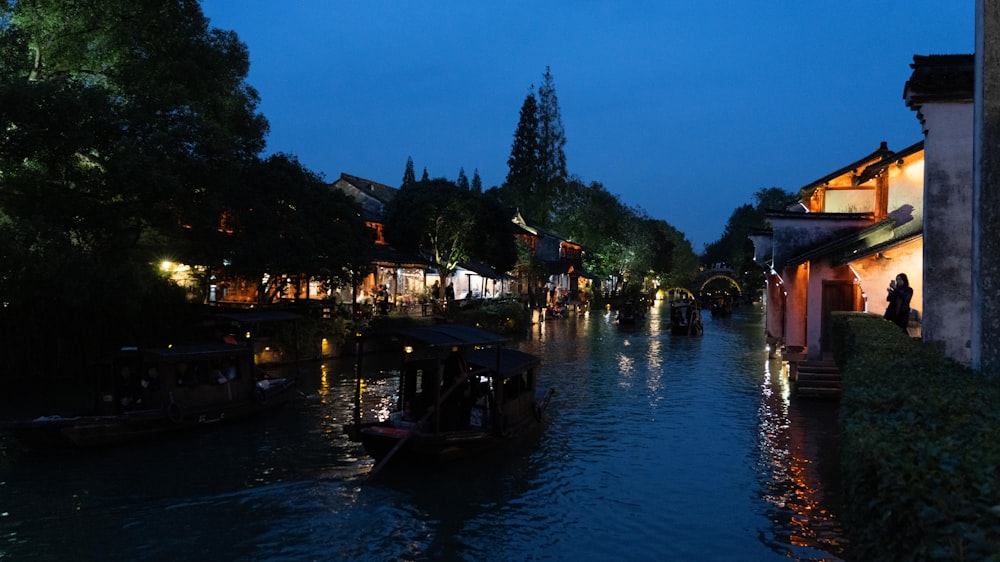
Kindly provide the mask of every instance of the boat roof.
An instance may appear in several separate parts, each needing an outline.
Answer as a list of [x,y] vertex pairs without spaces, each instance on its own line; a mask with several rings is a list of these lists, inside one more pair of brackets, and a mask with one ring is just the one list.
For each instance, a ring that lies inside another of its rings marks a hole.
[[411,328],[399,331],[399,335],[411,342],[431,347],[442,347],[480,345],[495,345],[507,342],[508,338],[492,332],[471,326],[456,324],[439,324],[439,325]]
[[125,348],[121,349],[121,355],[127,356],[132,354],[139,355],[159,360],[175,360],[188,359],[192,360],[219,357],[227,357],[250,354],[250,350],[247,346],[222,343],[209,342],[200,344],[180,345],[162,348]]
[[472,350],[468,353],[467,362],[473,365],[477,365],[494,371],[502,378],[508,378],[521,373],[540,364],[540,358],[531,354],[508,348],[482,349]]
[[302,315],[282,310],[231,310],[227,311],[214,312],[211,317],[243,323],[261,323],[272,322],[293,321],[302,320]]

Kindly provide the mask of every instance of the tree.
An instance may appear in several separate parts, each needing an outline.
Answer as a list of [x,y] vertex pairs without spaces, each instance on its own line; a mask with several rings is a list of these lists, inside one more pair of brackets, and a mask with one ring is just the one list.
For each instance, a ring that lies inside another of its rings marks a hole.
[[547,66],[541,86],[539,87],[538,116],[539,180],[538,182],[539,198],[544,206],[551,212],[555,211],[561,194],[568,178],[566,158],[564,150],[566,139],[553,78],[550,70]]
[[753,230],[768,228],[766,213],[771,210],[781,210],[795,199],[795,195],[776,187],[759,189],[754,195],[754,205],[744,204],[734,209],[720,238],[705,246],[704,261],[709,264],[724,263],[729,265],[738,277],[743,277],[742,281],[749,291],[757,291],[763,287],[763,275],[753,261],[754,251],[749,235]]
[[482,258],[497,271],[509,271],[516,253],[509,218],[500,205],[483,194],[461,188],[446,179],[441,178],[420,182],[412,188],[401,189],[387,209],[385,219],[385,236],[388,243],[398,249],[415,253],[421,250],[429,253],[442,279],[452,275],[459,264],[473,257]]
[[221,253],[227,256],[226,267],[219,263],[217,272],[220,278],[235,277],[254,280],[258,283],[258,304],[269,304],[289,289],[297,291],[301,281],[321,279],[331,286],[349,285],[349,273],[357,264],[364,263],[369,242],[358,204],[338,190],[330,190],[318,175],[305,169],[294,157],[279,153],[264,160],[254,162],[246,169],[240,197],[227,212],[229,228],[218,237],[225,248]]
[[[19,327],[7,334],[6,343],[23,348],[25,357],[47,359],[42,371],[69,367],[107,346],[159,338],[158,327],[174,322],[165,318],[183,295],[157,274],[154,266],[171,251],[187,252],[202,242],[212,244],[218,228],[220,193],[231,193],[240,170],[262,150],[268,123],[256,112],[257,94],[245,81],[249,65],[247,49],[233,33],[211,29],[196,2],[183,1],[150,3],[121,0],[20,0],[5,4],[0,17],[0,197],[0,239],[5,240],[0,283],[4,297],[0,325]],[[38,341],[64,353],[35,353]]]
[[549,227],[560,208],[560,200],[564,194],[568,177],[564,148],[566,141],[553,79],[550,71],[547,66],[537,99],[532,85],[522,105],[518,124],[508,163],[509,171],[501,193],[505,202],[512,207],[517,207],[528,222],[541,227]]
[[664,221],[651,219],[641,209],[628,207],[596,181],[588,185],[577,179],[571,179],[567,184],[565,194],[567,205],[555,222],[555,230],[581,244],[585,250],[585,265],[587,270],[602,277],[609,277],[617,282],[643,286],[646,280],[658,279],[661,285],[670,283],[674,286],[687,286],[697,275],[699,262],[690,245],[683,235]]
[[479,192],[483,192],[482,185],[482,181],[478,172],[478,169],[475,168],[470,188],[474,191]]
[[635,257],[634,244],[635,231],[630,229],[638,219],[633,210],[622,204],[616,196],[610,193],[598,181],[587,185],[575,179],[567,183],[566,196],[568,204],[566,212],[560,214],[554,227],[561,235],[566,236],[581,244],[585,249],[585,265],[588,270],[602,277],[611,277],[620,282],[628,277],[630,266]]
[[532,87],[527,94],[520,111],[520,117],[515,133],[508,164],[508,173],[501,193],[502,199],[508,205],[519,209],[527,221],[540,225],[544,214],[536,195],[540,169],[540,152],[538,144],[538,111],[536,98]]
[[408,157],[402,181],[401,188],[412,187],[416,182],[414,167],[412,157]]
[[456,184],[460,188],[468,190],[470,186],[468,178],[465,174],[464,167],[460,167]]
[[694,251],[691,244],[681,232],[664,221],[657,220],[654,227],[666,238],[670,240],[671,248],[670,268],[666,270],[657,270],[657,277],[659,285],[668,288],[679,287],[690,288],[699,274],[700,259]]

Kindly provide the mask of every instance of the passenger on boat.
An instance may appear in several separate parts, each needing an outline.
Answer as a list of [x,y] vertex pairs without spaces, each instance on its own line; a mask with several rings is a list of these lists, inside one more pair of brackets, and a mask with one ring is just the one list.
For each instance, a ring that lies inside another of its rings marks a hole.
[[158,407],[158,401],[160,384],[159,373],[156,367],[150,367],[146,373],[142,376],[140,381],[141,391],[143,396],[140,400],[147,408],[152,407]]
[[403,428],[416,428],[418,419],[413,414],[412,408],[409,403],[405,403],[402,411],[398,411],[390,414],[390,422],[394,427]]
[[133,409],[142,402],[142,389],[131,368],[127,365],[123,365],[120,371],[119,386],[119,404],[124,412]]

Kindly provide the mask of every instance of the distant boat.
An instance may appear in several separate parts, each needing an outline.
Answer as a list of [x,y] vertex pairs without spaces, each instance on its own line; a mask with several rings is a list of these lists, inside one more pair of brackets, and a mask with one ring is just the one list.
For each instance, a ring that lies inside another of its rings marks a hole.
[[732,301],[728,299],[719,299],[712,302],[710,310],[713,317],[726,317],[732,315],[733,311]]
[[617,316],[617,320],[620,325],[634,325],[645,319],[645,304],[637,304],[629,298],[622,306],[619,310]]
[[295,378],[269,378],[255,368],[253,354],[250,346],[219,343],[148,349],[125,348],[99,371],[95,411],[76,415],[47,415],[28,420],[0,420],[0,428],[28,446],[45,447],[65,446],[86,447],[104,446],[143,439],[258,414],[283,404],[295,393]]
[[541,360],[536,356],[505,347],[506,339],[494,333],[468,326],[444,324],[405,330],[397,335],[401,354],[397,398],[388,417],[379,421],[362,422],[359,415],[362,396],[360,379],[355,398],[355,422],[344,426],[344,431],[352,440],[361,442],[367,452],[377,463],[370,476],[376,473],[388,463],[405,466],[444,463],[495,451],[540,428],[553,389],[539,390],[538,383]]
[[670,326],[671,334],[676,335],[690,335],[697,336],[703,334],[703,323],[701,319],[701,315],[700,308],[695,301],[672,301],[670,304]]

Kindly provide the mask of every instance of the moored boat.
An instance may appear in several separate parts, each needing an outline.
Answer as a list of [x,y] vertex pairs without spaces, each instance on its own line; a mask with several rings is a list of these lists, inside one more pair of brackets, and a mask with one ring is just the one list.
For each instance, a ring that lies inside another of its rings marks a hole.
[[126,348],[98,369],[95,411],[71,415],[47,415],[24,420],[0,420],[0,428],[29,446],[74,446],[84,448],[122,443],[258,414],[283,404],[295,393],[295,378],[270,378],[255,367],[252,350],[248,346],[219,343],[149,349]]
[[541,360],[536,356],[505,347],[506,338],[477,328],[451,324],[444,324],[407,330],[400,333],[397,342],[403,352],[394,407],[386,419],[362,422],[360,413],[361,381],[357,385],[354,423],[345,426],[344,431],[353,440],[361,442],[368,454],[377,461],[372,475],[388,463],[410,466],[442,463],[498,450],[539,429],[553,390],[537,388]]

